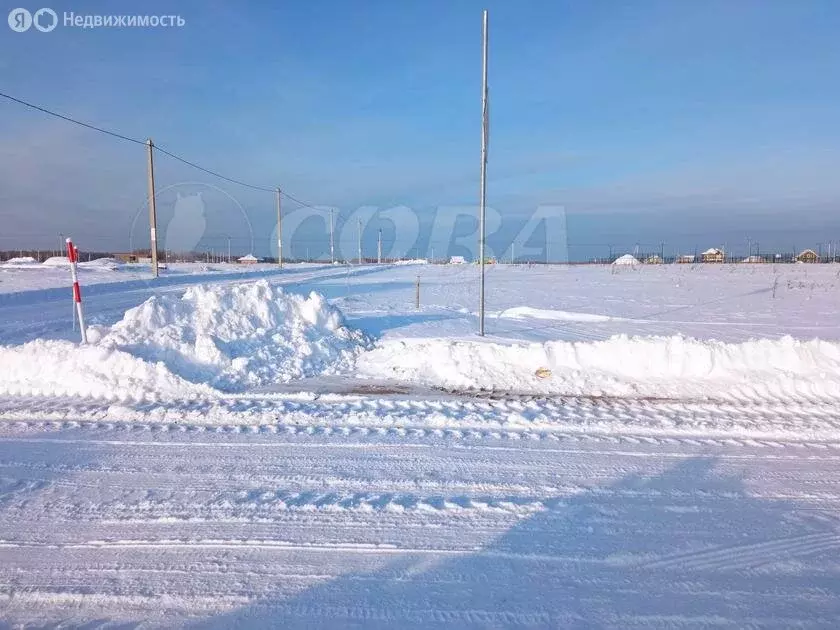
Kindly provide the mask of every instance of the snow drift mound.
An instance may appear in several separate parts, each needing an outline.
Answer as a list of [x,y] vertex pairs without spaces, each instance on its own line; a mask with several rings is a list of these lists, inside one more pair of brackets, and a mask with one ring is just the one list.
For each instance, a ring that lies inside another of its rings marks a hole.
[[509,392],[560,395],[649,397],[656,398],[698,398],[722,400],[811,399],[835,399],[840,397],[840,343],[816,340],[803,342],[790,338],[757,340],[734,344],[679,337],[638,337],[616,336],[604,341],[592,342],[553,342],[522,344],[502,344],[486,342],[431,340],[398,340],[381,342],[374,350],[361,356],[357,368],[362,375],[373,378],[402,381],[455,390],[487,389]]
[[604,322],[620,320],[622,318],[594,314],[535,308],[524,306],[510,308],[490,315],[499,318],[516,319],[520,320],[525,319],[537,319],[558,321],[579,322]]
[[0,394],[18,396],[79,396],[109,400],[154,400],[177,397],[184,398],[200,394],[213,395],[214,391],[205,386],[189,383],[173,374],[162,364],[151,364],[120,350],[90,345],[82,346],[66,341],[54,341],[36,340],[20,346],[0,346]]
[[619,266],[632,266],[639,265],[640,261],[630,254],[625,254],[616,259],[612,264]]
[[128,312],[112,327],[89,327],[89,344],[83,347],[68,341],[35,341],[19,346],[0,346],[0,395],[81,396],[113,400],[153,400],[219,396],[219,390],[236,391],[252,386],[281,382],[323,373],[333,374],[352,365],[354,357],[369,344],[363,334],[345,328],[341,313],[315,292],[307,296],[287,294],[264,281],[212,287],[194,286],[182,295],[155,296]]
[[69,266],[71,261],[65,256],[55,256],[45,259],[41,265],[49,267],[56,267]]
[[355,357],[367,344],[364,335],[345,327],[342,314],[314,291],[307,297],[288,293],[262,280],[257,282],[213,287],[199,286],[190,288],[181,296],[154,296],[141,305],[126,312],[124,318],[109,329],[94,329],[92,335],[102,347],[119,349],[150,362],[162,362],[173,373],[189,381],[205,383],[222,390],[231,391],[321,374],[334,374],[351,366]]
[[37,264],[36,258],[25,256],[23,257],[15,257],[11,258],[3,263],[7,265],[33,265]]
[[104,257],[88,261],[78,263],[80,268],[110,271],[114,271],[120,268],[122,265],[121,261],[114,258]]

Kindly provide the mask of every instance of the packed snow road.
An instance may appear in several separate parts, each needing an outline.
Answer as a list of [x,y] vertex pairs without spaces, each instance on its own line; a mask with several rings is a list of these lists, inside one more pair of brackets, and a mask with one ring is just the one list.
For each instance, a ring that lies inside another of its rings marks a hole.
[[6,421],[0,431],[0,575],[2,616],[8,623],[68,627],[481,627],[836,627],[840,620],[840,442],[691,437],[664,433],[520,431],[349,426],[326,407],[317,425],[224,423],[213,425],[77,421]]
[[[286,269],[173,271],[156,284],[123,267],[103,263],[86,271],[90,345],[76,345],[55,270],[4,268],[0,304],[0,625],[47,627],[327,628],[840,627],[840,392],[840,278],[832,266],[664,266],[639,269],[492,267],[487,339],[475,338],[475,267],[430,265],[346,267],[299,265]],[[421,307],[414,305],[417,278],[421,281]]]

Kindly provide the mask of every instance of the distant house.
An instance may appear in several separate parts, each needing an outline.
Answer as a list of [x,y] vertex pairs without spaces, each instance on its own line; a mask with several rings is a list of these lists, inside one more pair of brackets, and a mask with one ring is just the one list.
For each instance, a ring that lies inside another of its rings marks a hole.
[[797,256],[797,261],[805,263],[815,263],[819,261],[819,257],[816,252],[810,249],[806,249]]
[[711,248],[701,253],[701,260],[705,263],[720,263],[724,262],[724,254],[723,250],[716,248]]
[[465,258],[462,256],[451,256],[449,262],[449,264],[465,264],[466,262]]
[[137,254],[129,253],[118,253],[113,256],[120,261],[126,263],[138,263],[138,258]]
[[757,255],[751,255],[740,261],[743,263],[749,263],[756,264],[761,263],[765,263],[768,261],[764,257]]
[[260,261],[256,257],[249,253],[248,255],[238,258],[238,262],[241,264],[255,264]]
[[644,260],[645,264],[661,264],[663,263],[663,259],[658,255],[653,255],[649,256]]
[[695,257],[692,253],[692,255],[681,255],[677,257],[676,262],[682,264],[690,264],[695,262]]

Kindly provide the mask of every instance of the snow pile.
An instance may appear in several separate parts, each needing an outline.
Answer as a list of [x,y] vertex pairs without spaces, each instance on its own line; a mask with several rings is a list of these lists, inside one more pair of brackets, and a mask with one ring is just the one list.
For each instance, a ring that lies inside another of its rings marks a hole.
[[590,322],[601,322],[612,321],[621,318],[615,318],[601,315],[584,313],[571,312],[559,310],[534,308],[526,306],[520,306],[507,309],[495,314],[496,318],[519,319],[537,319],[557,321]]
[[82,346],[66,341],[53,341],[37,340],[18,346],[0,346],[0,394],[23,396],[79,396],[109,400],[156,400],[176,397],[183,398],[201,394],[210,396],[214,393],[209,387],[189,383],[173,374],[162,364],[151,364],[120,350],[92,345]]
[[37,264],[36,258],[25,256],[23,257],[15,257],[8,260],[3,263],[9,265],[26,265]]
[[41,264],[48,267],[56,267],[67,266],[70,264],[69,259],[65,256],[57,256],[48,258]]
[[625,254],[615,260],[612,264],[620,266],[631,265],[639,265],[640,261],[630,254]]
[[181,297],[168,295],[154,296],[139,306],[126,312],[124,318],[109,329],[93,329],[92,335],[102,347],[119,349],[150,362],[163,362],[171,372],[189,381],[207,383],[216,388],[231,391],[321,374],[334,374],[351,366],[355,357],[367,344],[364,336],[345,327],[341,312],[328,304],[323,296],[313,292],[308,297],[287,293],[262,279],[258,282],[210,287],[204,286],[190,287]]
[[564,395],[729,399],[733,400],[779,398],[832,398],[840,396],[840,343],[816,340],[798,341],[791,338],[755,340],[736,344],[698,340],[682,337],[631,337],[619,335],[603,341],[591,342],[550,341],[543,343],[512,344],[424,339],[385,341],[359,359],[358,370],[364,376],[456,390],[484,389],[510,392]]
[[287,294],[263,281],[210,287],[192,286],[180,297],[176,295],[155,296],[125,313],[123,319],[111,327],[90,326],[89,345],[81,346],[71,342],[38,340],[19,346],[0,346],[0,395],[80,396],[118,400],[184,399],[199,396],[218,396],[219,390],[238,391],[247,387],[287,381],[319,374],[335,374],[352,365],[356,355],[369,345],[363,334],[345,328],[342,314],[317,293],[306,296]]
[[91,261],[80,262],[78,267],[96,270],[114,271],[120,268],[122,265],[121,261],[114,258],[106,257],[102,258],[98,258]]

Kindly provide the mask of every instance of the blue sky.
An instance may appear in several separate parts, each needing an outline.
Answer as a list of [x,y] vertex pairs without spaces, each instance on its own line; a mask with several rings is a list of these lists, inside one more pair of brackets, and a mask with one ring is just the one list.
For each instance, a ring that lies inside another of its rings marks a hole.
[[[420,248],[428,247],[435,207],[477,203],[480,120],[480,9],[491,10],[491,137],[487,201],[502,217],[490,243],[501,253],[540,204],[564,206],[571,257],[597,256],[608,242],[619,249],[664,241],[676,250],[723,244],[746,249],[746,238],[760,239],[769,247],[803,247],[840,237],[840,120],[837,116],[840,6],[833,1],[587,2],[327,2],[307,2],[53,2],[50,6],[60,14],[179,14],[187,20],[184,28],[80,29],[61,26],[51,33],[0,31],[0,90],[133,137],[153,137],[156,143],[208,167],[260,185],[279,185],[301,199],[338,208],[340,221],[349,220],[360,205],[409,206],[420,216]],[[146,199],[144,150],[52,119],[0,101],[0,214],[3,220],[0,248],[54,243],[57,232],[82,231],[94,247],[126,249],[132,220]],[[237,200],[266,254],[274,215],[272,195],[239,188],[161,158],[157,170],[159,187],[185,182],[213,184]],[[225,233],[243,234],[240,214],[207,193],[208,205],[219,205],[208,225],[207,243]],[[324,248],[324,228],[315,221],[301,229],[299,247]],[[474,229],[468,216],[460,218],[458,230],[467,235]],[[376,235],[375,222],[366,228],[366,243]],[[401,227],[385,226],[389,239]]]

